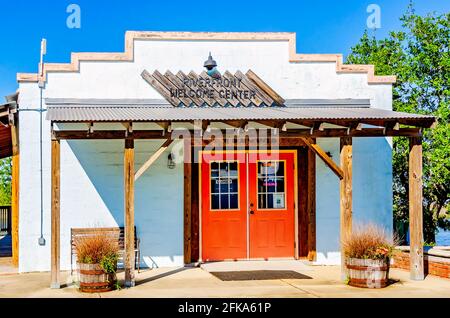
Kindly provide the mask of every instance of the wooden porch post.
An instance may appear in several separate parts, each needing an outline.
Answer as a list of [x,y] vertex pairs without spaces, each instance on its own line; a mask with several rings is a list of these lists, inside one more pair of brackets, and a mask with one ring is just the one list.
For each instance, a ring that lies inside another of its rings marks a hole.
[[134,139],[130,138],[125,139],[124,162],[124,192],[125,212],[124,210],[125,218],[125,287],[133,287],[135,284],[135,262],[134,243],[135,239],[134,226],[134,181],[135,177],[134,172]]
[[[343,173],[343,177],[340,181],[340,236],[341,242],[347,238],[352,232],[352,137],[340,137],[340,162]],[[345,265],[345,257],[341,246],[341,273],[342,279],[346,279],[347,275],[347,271]]]
[[307,165],[308,169],[307,173],[308,185],[308,200],[307,204],[308,218],[308,261],[316,261],[316,156],[314,152],[310,149],[308,149],[308,156]]
[[423,222],[422,199],[422,141],[420,137],[412,137],[408,140],[410,141],[409,162],[409,213],[410,235],[410,278],[414,280],[424,280],[424,274],[423,243]]
[[51,142],[51,170],[52,174],[51,181],[51,288],[57,289],[60,288],[60,141],[53,139]]
[[19,197],[19,178],[20,164],[19,149],[18,128],[17,124],[15,125],[11,125],[12,147],[13,154],[12,159],[12,164],[11,205],[11,221],[12,227],[11,231],[12,241],[12,262],[14,266],[18,266],[19,260]]
[[190,139],[185,139],[184,142],[184,263],[188,264],[192,262],[191,236],[192,232],[191,226],[192,222],[192,193],[191,188],[192,180],[191,143]]

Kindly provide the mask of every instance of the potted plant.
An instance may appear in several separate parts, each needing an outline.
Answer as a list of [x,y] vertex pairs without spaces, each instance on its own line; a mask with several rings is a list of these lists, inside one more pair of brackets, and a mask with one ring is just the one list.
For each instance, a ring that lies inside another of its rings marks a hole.
[[355,287],[372,288],[382,288],[387,286],[389,281],[389,265],[394,249],[397,244],[397,238],[389,235],[381,228],[373,224],[358,225],[353,231],[342,243],[342,247],[345,257],[348,276],[348,284]]
[[93,235],[77,237],[75,241],[75,246],[77,257],[77,264],[79,275],[80,291],[85,292],[106,292],[118,287],[116,273],[119,254],[117,238],[99,233],[94,233]]

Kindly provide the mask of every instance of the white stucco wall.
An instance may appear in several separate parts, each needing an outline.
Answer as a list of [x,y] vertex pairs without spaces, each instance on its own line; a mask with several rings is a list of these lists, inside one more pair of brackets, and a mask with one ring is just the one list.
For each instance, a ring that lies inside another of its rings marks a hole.
[[[353,138],[353,176],[352,180],[353,208],[353,224],[374,223],[383,227],[390,233],[393,227],[392,206],[392,165],[391,146],[386,138]],[[340,240],[340,197],[339,178],[330,170],[320,158],[316,158],[316,230],[317,264],[339,265],[341,260],[339,244]],[[340,143],[339,138],[318,138],[318,143],[326,152],[330,152],[334,161],[340,164]]]
[[[124,142],[120,140],[73,140],[61,142],[61,270],[70,269],[70,227],[97,227],[124,226],[123,164],[123,152]],[[175,169],[167,169],[167,156],[174,146],[180,147],[176,142],[153,164],[151,168],[135,182],[135,221],[141,242],[141,266],[156,267],[183,265],[183,164],[177,164]],[[50,265],[50,146],[49,123],[44,120],[43,158],[44,194],[43,234],[46,241],[46,246],[39,246],[38,239],[40,235],[39,152],[39,112],[20,112],[21,159],[20,190],[20,234],[19,272],[48,270]],[[136,140],[135,145],[135,168],[138,169],[158,148],[162,141],[158,140]]]
[[[231,71],[252,69],[283,97],[287,99],[315,98],[319,99],[356,98],[370,98],[373,107],[391,109],[392,105],[391,84],[368,85],[366,74],[337,74],[335,63],[288,63],[288,42],[236,41],[140,41],[135,41],[134,62],[80,62],[80,72],[64,73],[49,73],[47,84],[43,92],[43,98],[80,98],[129,99],[163,98],[139,76],[144,69],[177,72],[201,71],[203,62],[211,51],[221,70]],[[123,225],[123,141],[62,141],[61,149],[61,269],[68,269],[70,265],[69,235],[71,227]],[[38,246],[40,227],[39,194],[39,113],[33,110],[39,108],[39,89],[36,83],[20,83],[20,130],[21,164],[20,181],[19,272],[50,270],[50,122],[43,121],[44,216],[43,221],[44,236],[47,242],[45,246]],[[167,152],[136,182],[136,223],[138,233],[142,240],[143,266],[174,266],[183,264],[183,173],[182,164],[172,171],[166,167]],[[370,220],[377,221],[390,229],[392,225],[392,177],[390,144],[386,138],[362,139],[354,138],[354,168],[353,179],[354,221]],[[318,263],[339,263],[339,181],[321,161],[317,159],[317,237]],[[140,166],[157,147],[157,141],[136,141],[136,168]],[[339,161],[339,139],[322,139],[318,142],[325,150],[331,152],[334,160]]]

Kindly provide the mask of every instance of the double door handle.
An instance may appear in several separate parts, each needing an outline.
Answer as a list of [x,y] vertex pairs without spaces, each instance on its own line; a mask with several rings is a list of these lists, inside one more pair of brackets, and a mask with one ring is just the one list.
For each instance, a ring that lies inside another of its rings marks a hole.
[[254,206],[254,204],[252,203],[250,203],[249,212],[249,214],[254,214],[255,213],[253,208]]

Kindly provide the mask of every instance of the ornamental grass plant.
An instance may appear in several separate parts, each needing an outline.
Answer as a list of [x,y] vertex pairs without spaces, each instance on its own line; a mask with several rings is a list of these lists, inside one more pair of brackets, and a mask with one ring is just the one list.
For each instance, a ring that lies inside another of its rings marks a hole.
[[119,256],[119,248],[117,240],[115,237],[99,232],[92,235],[77,237],[74,242],[77,255],[77,262],[85,264],[99,264],[106,273],[115,273],[117,265],[117,261]]
[[359,224],[354,227],[351,234],[347,238],[342,241],[342,246],[344,254],[347,258],[368,259],[378,260],[389,259],[393,254],[395,246],[397,246],[399,241],[396,235],[392,235],[387,233],[384,228],[371,223],[367,224]]

